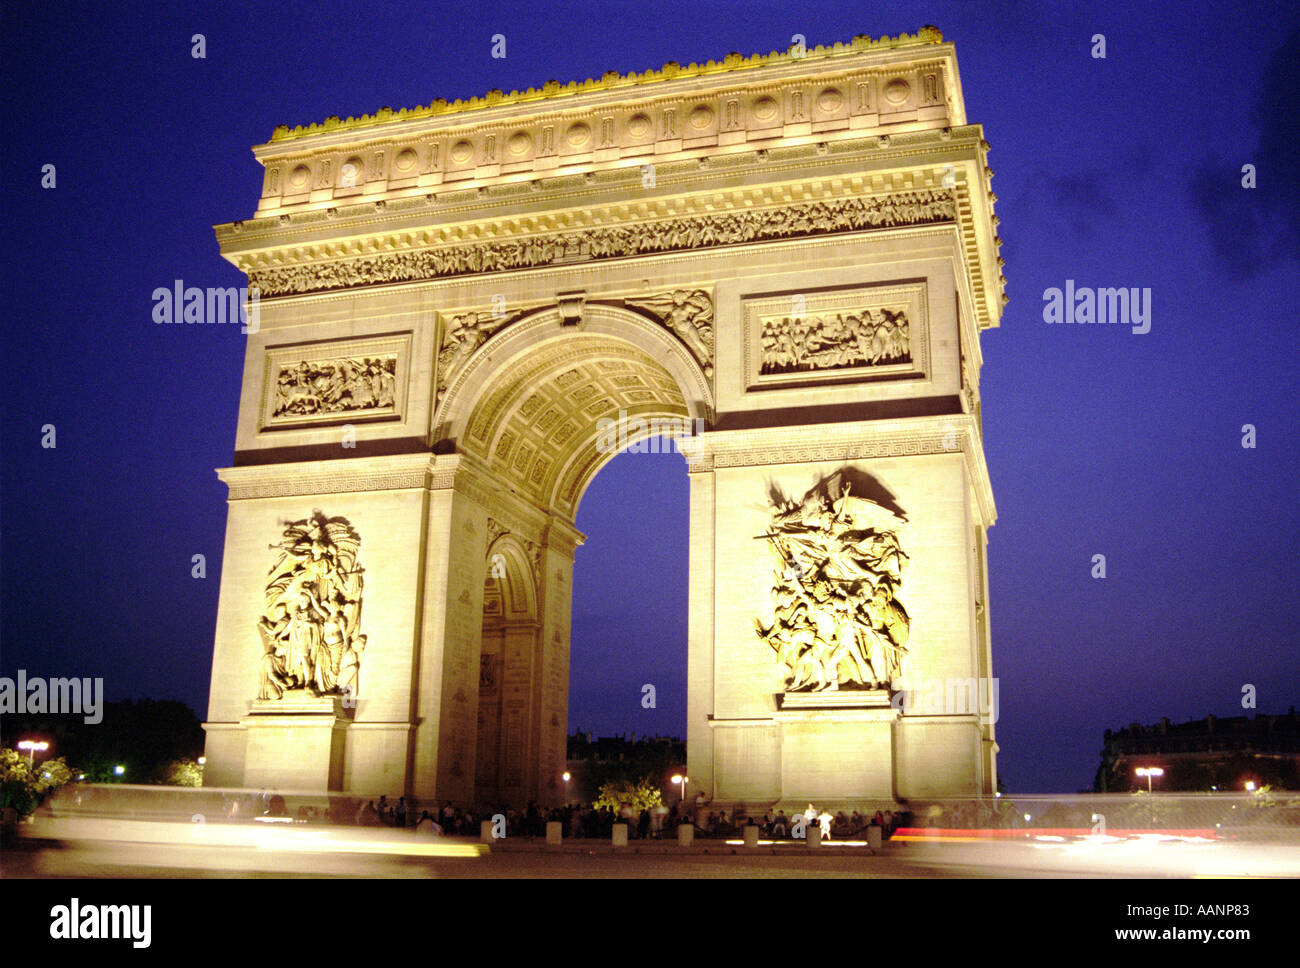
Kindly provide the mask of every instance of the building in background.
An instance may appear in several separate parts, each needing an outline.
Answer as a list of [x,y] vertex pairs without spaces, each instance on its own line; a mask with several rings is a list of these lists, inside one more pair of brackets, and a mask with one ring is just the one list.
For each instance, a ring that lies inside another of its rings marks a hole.
[[1239,791],[1267,786],[1277,789],[1300,790],[1300,718],[1293,706],[1287,714],[1221,718],[1211,717],[1174,725],[1167,717],[1152,725],[1133,724],[1123,729],[1105,731],[1105,744],[1094,786],[1098,792],[1125,792],[1146,788],[1146,781],[1134,772],[1140,767],[1160,767],[1165,773],[1153,782],[1153,789],[1168,792]]

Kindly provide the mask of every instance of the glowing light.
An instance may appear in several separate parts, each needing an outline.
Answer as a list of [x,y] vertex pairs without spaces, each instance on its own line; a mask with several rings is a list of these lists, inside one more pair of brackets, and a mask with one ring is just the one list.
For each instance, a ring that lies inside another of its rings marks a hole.
[[29,752],[29,767],[34,764],[34,753],[37,751],[44,751],[48,749],[48,742],[42,741],[23,740],[17,744],[17,748],[21,750],[25,750]]
[[1253,781],[1247,781],[1245,784],[1245,790],[1248,792],[1254,792],[1256,789],[1256,783]]
[[121,765],[116,765],[114,768],[114,773],[119,776],[125,774],[125,767]]
[[206,764],[206,756],[200,756],[197,761],[198,765],[203,766]]
[[1135,771],[1139,777],[1145,777],[1148,782],[1148,793],[1152,793],[1152,777],[1164,776],[1164,769],[1157,767],[1138,767]]

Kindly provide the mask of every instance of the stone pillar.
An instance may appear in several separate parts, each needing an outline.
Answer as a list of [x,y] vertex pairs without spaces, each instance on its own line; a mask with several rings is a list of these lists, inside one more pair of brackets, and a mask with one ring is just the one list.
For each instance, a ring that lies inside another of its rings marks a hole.
[[693,845],[694,833],[694,828],[692,823],[688,821],[678,825],[677,830],[677,841],[679,846],[685,847],[689,847]]
[[713,721],[715,694],[714,674],[715,670],[714,647],[715,490],[711,455],[704,451],[698,457],[691,448],[693,440],[682,440],[679,447],[687,455],[690,487],[688,572],[689,576],[688,613],[687,775],[696,791],[703,791],[710,800],[714,797],[714,738]]
[[292,790],[331,791],[342,789],[345,732],[349,724],[337,697],[274,700],[255,700],[250,705],[250,714],[240,721],[248,735],[242,785],[247,787]]
[[612,845],[615,847],[624,847],[628,846],[628,825],[624,823],[615,823],[612,829]]
[[[414,694],[412,673],[420,643],[422,523],[426,520],[427,483],[435,460],[425,454],[237,466],[218,471],[230,494],[207,723],[205,785],[239,786],[252,782],[285,788],[307,780],[318,789],[337,789],[364,795],[411,795],[409,760]],[[315,702],[307,690],[291,690],[278,700],[258,700],[261,664],[266,650],[258,627],[267,607],[268,574],[283,554],[271,546],[282,541],[290,522],[307,522],[317,510],[328,519],[343,519],[359,540],[356,562],[363,575],[358,632],[368,640],[359,664],[356,699],[339,711],[330,699],[325,707],[302,707],[301,701]],[[283,730],[294,729],[299,735],[334,734],[327,742],[318,735],[300,750]],[[331,720],[306,729],[304,717],[317,715]]]
[[416,676],[415,737],[412,754],[413,792],[417,799],[468,804],[473,800],[475,779],[479,669],[481,646],[486,540],[486,513],[471,497],[474,487],[453,456],[436,458],[448,466],[433,476],[424,526],[425,552],[422,575],[423,598],[420,653],[412,673]]

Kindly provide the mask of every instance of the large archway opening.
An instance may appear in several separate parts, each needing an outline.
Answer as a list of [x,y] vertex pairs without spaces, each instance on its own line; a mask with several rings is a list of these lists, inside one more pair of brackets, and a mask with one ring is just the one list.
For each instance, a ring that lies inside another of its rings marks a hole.
[[[588,539],[576,555],[573,584],[573,622],[570,653],[569,731],[572,737],[571,799],[586,801],[596,794],[602,778],[638,778],[658,763],[661,773],[684,767],[678,742],[686,737],[689,484],[685,459],[668,438],[650,438],[620,453],[600,470],[581,501],[576,522]],[[630,762],[618,767],[608,760],[625,755]]]
[[[580,714],[628,733],[682,732],[686,713],[685,643],[688,611],[685,544],[688,534],[685,463],[670,441],[695,432],[712,413],[707,384],[696,359],[660,324],[628,309],[588,305],[580,326],[568,325],[554,309],[519,321],[482,345],[451,380],[439,415],[441,436],[470,458],[491,487],[487,550],[482,563],[483,597],[474,764],[474,799],[482,804],[560,803],[569,792],[562,781],[574,685]],[[584,568],[579,510],[597,473],[613,462],[618,463],[581,515],[601,533]],[[558,528],[576,536],[564,559],[546,538]],[[573,612],[575,576],[583,581],[578,613]],[[581,669],[573,672],[574,638]]]

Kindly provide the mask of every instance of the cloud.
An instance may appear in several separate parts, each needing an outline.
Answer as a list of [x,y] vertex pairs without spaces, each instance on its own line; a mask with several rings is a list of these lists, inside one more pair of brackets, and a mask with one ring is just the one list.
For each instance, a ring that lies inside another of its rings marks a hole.
[[1118,208],[1108,186],[1109,180],[1101,170],[1091,169],[1049,178],[1048,184],[1054,202],[1064,213],[1075,233],[1084,236],[1092,236],[1099,217],[1112,217]]
[[[1300,155],[1300,131],[1294,123],[1295,104],[1300,103],[1300,29],[1295,30],[1269,58],[1250,119],[1260,132],[1255,148],[1241,155],[1205,159],[1193,170],[1188,187],[1193,206],[1204,221],[1213,251],[1227,273],[1235,279],[1248,279],[1280,263],[1300,259],[1300,181],[1294,168]],[[1242,188],[1242,165],[1255,165],[1256,189]]]

